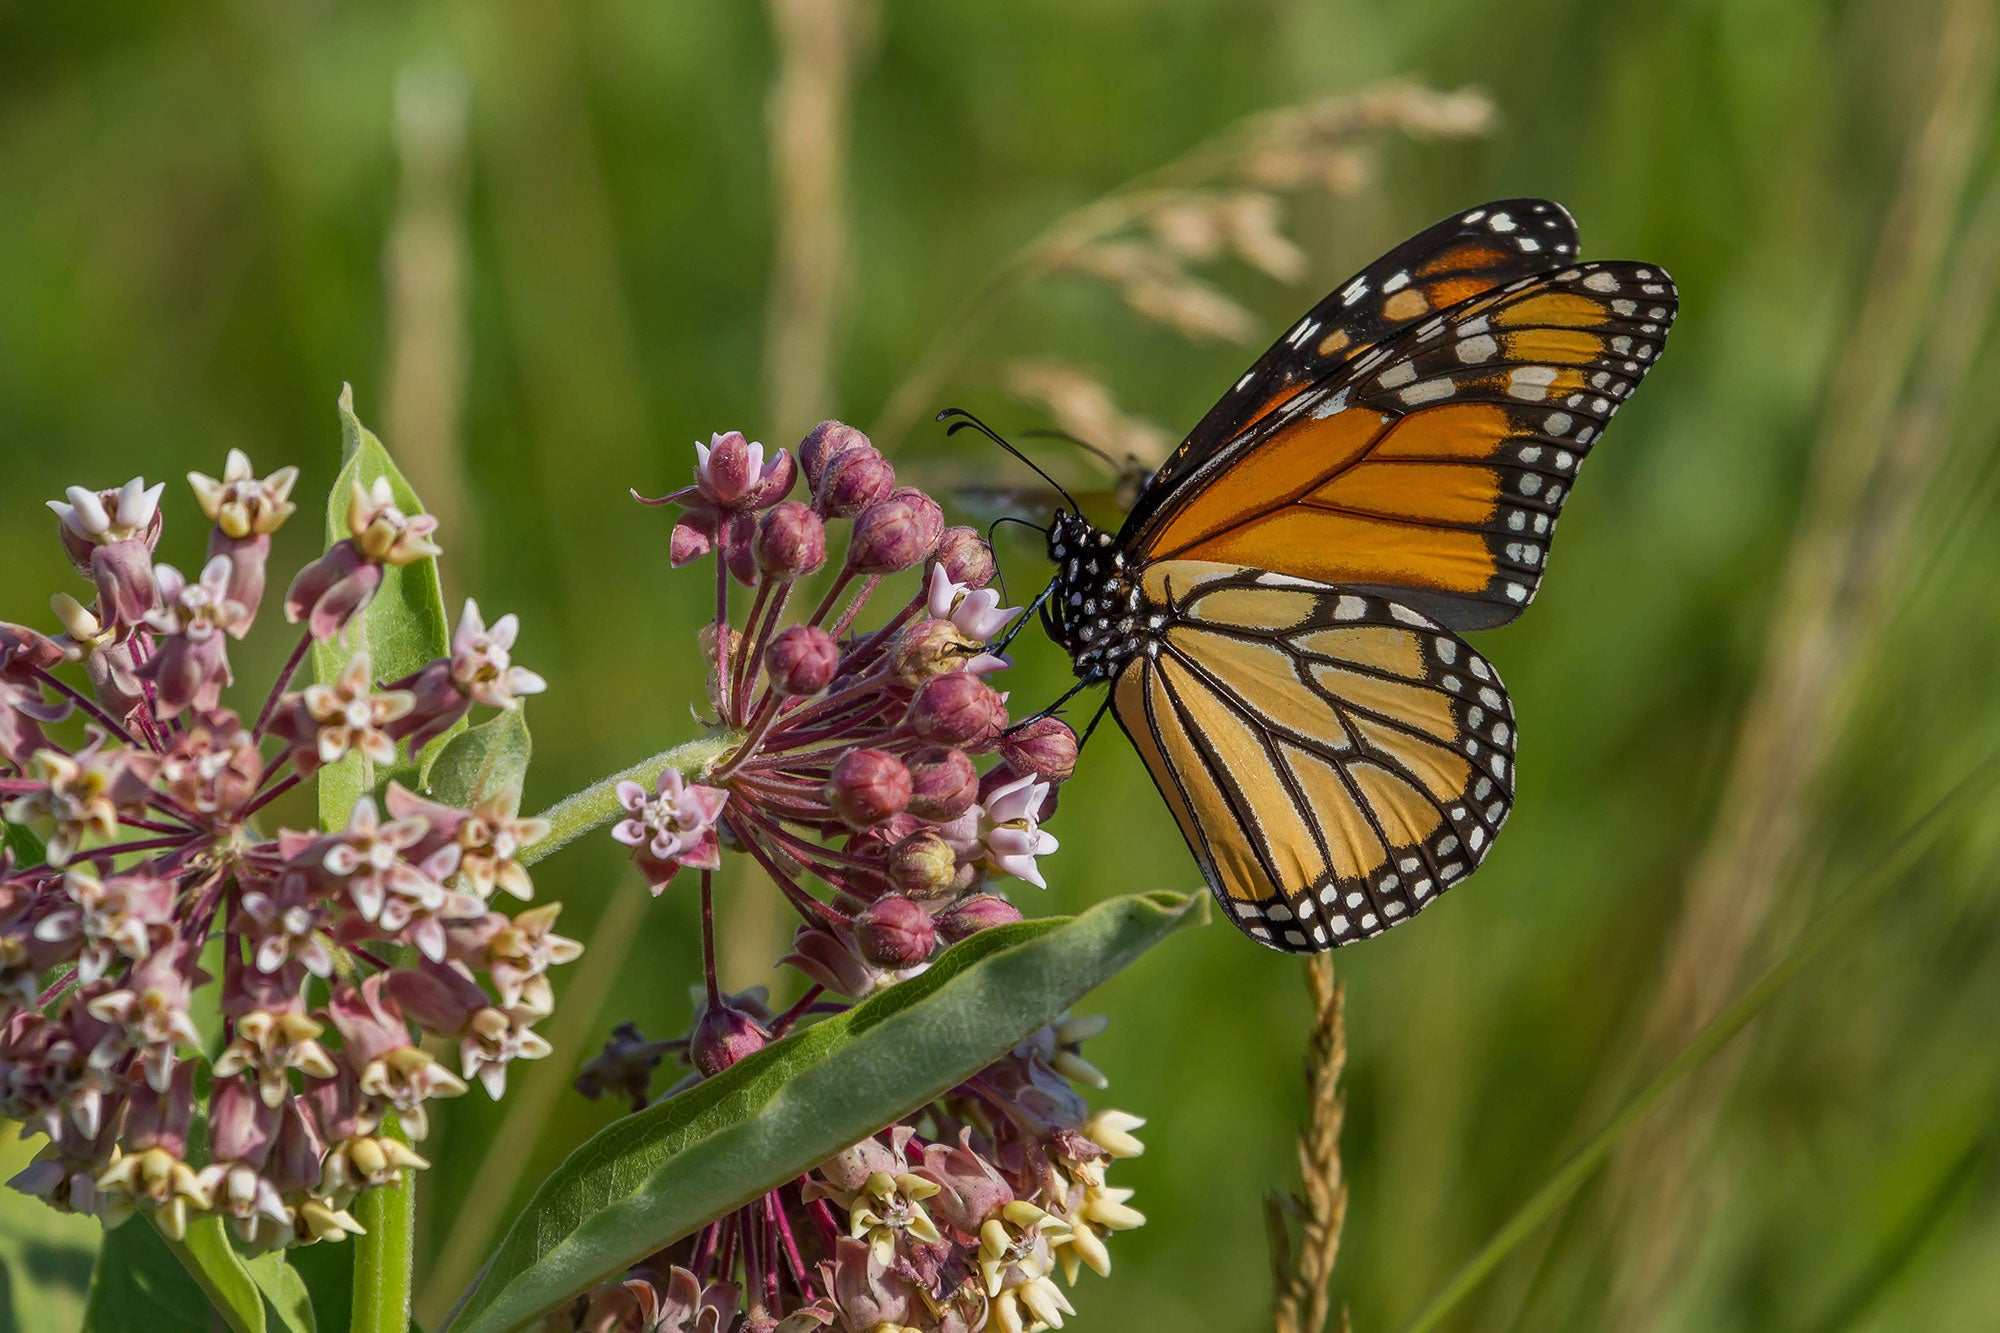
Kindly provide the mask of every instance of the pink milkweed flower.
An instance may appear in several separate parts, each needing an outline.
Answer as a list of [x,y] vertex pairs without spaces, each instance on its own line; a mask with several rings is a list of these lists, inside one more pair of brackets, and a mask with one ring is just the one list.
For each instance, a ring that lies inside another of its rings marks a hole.
[[138,669],[138,675],[155,683],[160,716],[172,719],[191,705],[204,712],[218,707],[222,689],[234,681],[226,653],[226,636],[241,639],[247,631],[250,611],[231,596],[232,562],[228,555],[218,555],[206,563],[197,581],[191,582],[174,566],[161,564],[153,572],[161,604],[143,617],[144,624],[164,636],[155,654]]
[[[933,565],[928,588],[928,611],[934,619],[948,621],[972,643],[983,645],[993,640],[1022,614],[1022,608],[1002,608],[1000,594],[991,588],[973,589],[952,579],[941,562]],[[966,670],[976,674],[989,674],[1007,666],[1006,659],[989,652],[979,652],[966,663]]]
[[790,452],[780,449],[767,463],[763,444],[749,441],[738,431],[713,434],[709,445],[696,444],[695,484],[655,500],[633,494],[645,504],[674,504],[684,510],[670,537],[670,564],[678,569],[720,547],[732,576],[745,585],[755,582],[755,514],[780,502],[796,482],[796,466]]
[[683,866],[712,870],[720,864],[720,843],[714,827],[728,799],[727,790],[691,783],[676,769],[669,767],[661,773],[651,797],[637,782],[623,781],[615,788],[618,800],[631,816],[615,825],[612,837],[637,850],[637,857],[656,896]]
[[162,524],[158,503],[165,484],[149,487],[137,476],[115,491],[96,492],[74,486],[67,488],[67,501],[49,501],[48,506],[59,518],[62,543],[74,567],[97,584],[110,618],[119,625],[134,625],[157,604],[151,566],[151,552],[159,540]]
[[979,835],[987,863],[997,871],[1014,876],[1042,888],[1047,887],[1037,865],[1037,858],[1055,852],[1059,846],[1057,839],[1039,828],[1040,813],[1052,786],[1029,775],[1005,783],[993,791],[981,808]]
[[502,709],[516,708],[523,697],[544,692],[547,683],[539,674],[511,662],[511,651],[519,632],[519,619],[513,614],[504,615],[488,628],[475,601],[467,600],[451,642],[451,652],[394,686],[411,694],[413,707],[386,729],[393,738],[407,740],[412,754],[456,724],[475,703]]

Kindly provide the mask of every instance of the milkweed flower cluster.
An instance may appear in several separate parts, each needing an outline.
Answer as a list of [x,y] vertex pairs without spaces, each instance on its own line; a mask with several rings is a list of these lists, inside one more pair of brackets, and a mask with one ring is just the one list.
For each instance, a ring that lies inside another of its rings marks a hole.
[[[554,932],[555,905],[504,913],[498,904],[533,892],[513,853],[546,831],[502,799],[462,810],[390,784],[380,802],[363,796],[342,828],[262,830],[265,807],[307,775],[356,755],[384,765],[454,725],[474,704],[510,709],[544,682],[511,662],[513,616],[487,626],[469,601],[448,655],[407,679],[383,684],[358,650],[335,683],[289,688],[310,646],[339,640],[381,586],[384,570],[433,556],[435,519],[401,512],[385,482],[351,490],[347,538],[297,574],[284,600],[286,618],[307,628],[252,720],[226,706],[231,645],[251,631],[263,600],[272,536],[292,513],[293,467],[259,478],[242,452],[232,450],[222,476],[188,478],[211,527],[197,575],[157,561],[163,487],[135,480],[114,491],[74,488],[53,504],[64,548],[93,593],[53,599],[61,634],[0,622],[0,812],[11,826],[0,864],[0,1111],[49,1141],[12,1186],[111,1225],[140,1209],[176,1238],[196,1216],[224,1215],[254,1249],[337,1239],[360,1231],[349,1205],[360,1192],[428,1164],[390,1125],[421,1141],[430,1099],[463,1094],[474,1077],[499,1096],[509,1061],[547,1054],[532,1026],[552,1008],[547,968],[575,957],[579,946]],[[425,1036],[457,1043],[455,1071],[417,1044]]]
[[[974,529],[946,526],[937,501],[907,486],[858,430],[827,421],[792,454],[725,433],[698,447],[694,484],[657,501],[681,508],[669,545],[675,567],[715,554],[715,618],[703,633],[710,708],[735,743],[696,773],[667,769],[654,785],[622,784],[623,817],[613,829],[657,895],[685,869],[699,872],[707,933],[712,876],[726,850],[751,857],[800,917],[786,962],[810,984],[796,1005],[773,1014],[761,990],[730,996],[719,988],[707,938],[708,982],[687,1037],[650,1043],[627,1024],[578,1080],[587,1094],[621,1092],[642,1109],[657,1065],[674,1053],[693,1070],[674,1090],[718,1073],[795,1027],[920,972],[950,943],[1021,918],[1002,890],[1013,880],[1043,887],[1041,861],[1059,846],[1043,826],[1076,762],[1076,735],[1053,716],[1013,723],[996,679],[1008,664],[993,645],[1021,613],[1000,603],[991,548]],[[1044,1029],[946,1096],[596,1290],[568,1313],[578,1329],[755,1331],[1018,1330],[1059,1327],[1072,1308],[1057,1278],[1110,1269],[1105,1236],[1144,1221],[1105,1175],[1115,1159],[1139,1153],[1136,1116],[1090,1109],[1076,1088],[1105,1082],[1077,1049],[1103,1022],[1070,1019]],[[872,626],[863,623],[898,574],[915,581]],[[747,588],[747,612],[733,620],[731,585]]]

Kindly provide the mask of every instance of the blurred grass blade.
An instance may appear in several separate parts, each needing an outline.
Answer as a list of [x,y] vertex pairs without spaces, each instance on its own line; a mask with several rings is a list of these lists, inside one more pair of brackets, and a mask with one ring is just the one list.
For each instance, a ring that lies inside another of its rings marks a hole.
[[524,707],[518,705],[446,739],[425,774],[425,787],[435,800],[469,809],[496,795],[511,793],[517,804],[532,751],[532,740],[526,724]]
[[[427,558],[403,567],[386,566],[380,587],[364,613],[345,635],[312,647],[313,679],[324,684],[337,677],[352,655],[364,645],[370,653],[375,678],[384,681],[401,679],[449,651],[450,631],[435,559]],[[376,436],[360,422],[354,411],[351,386],[344,385],[339,401],[343,465],[328,495],[326,539],[329,545],[349,539],[346,518],[351,490],[356,483],[367,489],[377,478],[386,478],[399,508],[407,514],[424,513],[421,502]],[[352,755],[318,774],[319,809],[324,828],[342,828],[357,799],[395,779],[414,789],[419,786],[420,764],[401,762],[386,772],[370,773],[362,756]],[[439,738],[432,746],[444,745],[448,738]]]
[[520,1327],[678,1237],[728,1213],[948,1090],[989,1063],[1192,918],[1208,899],[1158,893],[1112,899],[1076,917],[1026,921],[981,933],[951,949],[926,972],[750,1058],[719,1076],[607,1128],[577,1150],[537,1191],[447,1325],[458,1333],[499,1333]]
[[1603,1163],[1616,1146],[1679,1083],[1723,1047],[1779,995],[1828,943],[1859,919],[1906,872],[1972,798],[1989,789],[2000,772],[2000,755],[1983,762],[1904,832],[1861,876],[1838,893],[1780,960],[1734,1002],[1698,1031],[1670,1062],[1612,1115],[1602,1128],[1557,1170],[1450,1280],[1409,1325],[1407,1333],[1429,1333],[1465,1298],[1481,1285],[1516,1247],[1535,1233]]

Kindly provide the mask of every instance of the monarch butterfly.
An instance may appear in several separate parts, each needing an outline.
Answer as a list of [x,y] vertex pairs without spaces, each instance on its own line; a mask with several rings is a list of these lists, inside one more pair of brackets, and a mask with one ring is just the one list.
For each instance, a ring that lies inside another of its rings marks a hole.
[[1453,215],[1391,250],[1308,312],[1216,404],[1145,485],[1116,535],[1059,510],[1047,534],[1056,575],[1038,600],[1045,629],[1071,655],[1079,685],[1110,684],[1109,708],[1147,765],[1226,916],[1253,939],[1281,951],[1316,952],[1374,935],[1415,914],[1482,862],[1513,803],[1514,714],[1497,672],[1457,634],[1511,622],[1535,596],[1555,523],[1580,462],[1657,357],[1677,309],[1676,287],[1656,265],[1578,261],[1574,220],[1555,202],[1515,198]]

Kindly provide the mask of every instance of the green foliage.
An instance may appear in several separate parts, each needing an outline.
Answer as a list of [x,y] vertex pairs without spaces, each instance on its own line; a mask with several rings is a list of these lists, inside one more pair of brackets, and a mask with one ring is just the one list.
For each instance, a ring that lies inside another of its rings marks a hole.
[[[104,1235],[95,1219],[52,1211],[39,1199],[8,1189],[0,1189],[0,1328],[25,1330],[66,1330],[81,1326],[95,1256]],[[9,1178],[27,1166],[45,1140],[20,1138],[15,1123],[0,1123],[0,1179]]]
[[[330,642],[313,645],[313,678],[322,683],[333,681],[360,647],[369,650],[375,679],[388,682],[407,676],[449,651],[450,632],[436,559],[428,557],[408,565],[385,567],[380,587],[356,624]],[[352,487],[369,488],[378,478],[387,478],[397,504],[407,514],[423,513],[423,505],[378,438],[354,414],[352,388],[344,384],[339,401],[343,465],[330,491],[326,511],[326,539],[329,545],[348,539],[347,516]],[[403,758],[383,772],[372,772],[366,758],[355,753],[318,773],[319,806],[323,828],[341,828],[360,795],[380,792],[393,780],[415,790],[432,753],[449,739],[441,736],[413,761]]]
[[160,1233],[145,1217],[135,1217],[106,1234],[90,1287],[89,1302],[82,1327],[90,1333],[209,1333],[218,1318],[236,1333],[317,1333],[313,1313],[302,1282],[289,1268],[281,1251],[247,1259],[235,1251],[222,1219],[210,1218],[190,1222],[184,1239],[176,1242]]
[[426,775],[428,792],[440,802],[466,808],[473,808],[495,795],[509,795],[517,804],[533,749],[523,705],[503,711],[444,740]]
[[1028,921],[981,933],[953,948],[923,974],[744,1060],[723,1074],[611,1126],[578,1149],[540,1188],[501,1244],[451,1327],[461,1333],[504,1333],[576,1296],[592,1284],[778,1185],[930,1100],[982,1068],[1187,921],[1203,918],[1206,900],[1155,894],[1109,900],[1075,918]]

